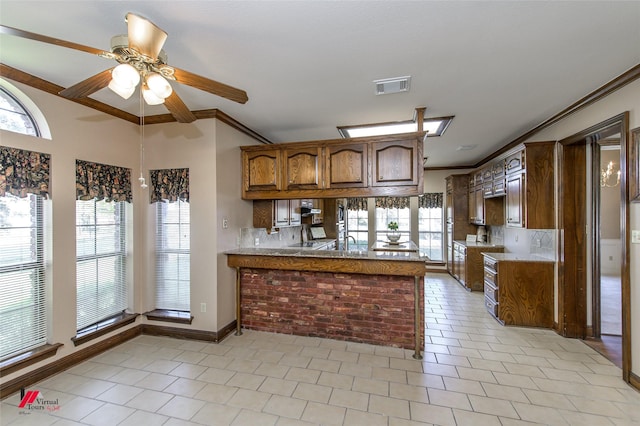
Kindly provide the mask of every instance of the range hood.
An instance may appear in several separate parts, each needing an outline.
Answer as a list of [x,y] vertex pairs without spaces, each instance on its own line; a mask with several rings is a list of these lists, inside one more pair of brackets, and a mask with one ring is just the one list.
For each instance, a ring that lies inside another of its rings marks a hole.
[[316,214],[321,214],[321,209],[305,207],[301,207],[301,214],[303,217],[310,216]]

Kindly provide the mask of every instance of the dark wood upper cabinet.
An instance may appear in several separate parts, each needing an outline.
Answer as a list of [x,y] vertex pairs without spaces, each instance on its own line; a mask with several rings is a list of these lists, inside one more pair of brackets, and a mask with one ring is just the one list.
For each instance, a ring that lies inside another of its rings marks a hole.
[[506,218],[508,227],[521,227],[531,229],[555,229],[554,172],[555,150],[556,142],[534,142],[524,144],[524,149],[507,158],[506,197]]
[[524,198],[525,193],[523,185],[524,183],[524,177],[522,173],[515,173],[507,176],[506,183],[506,224],[510,227],[525,227],[524,216],[525,201]]
[[272,191],[281,189],[280,175],[281,171],[281,151],[278,149],[265,149],[265,150],[254,152],[243,152],[243,191]]
[[321,189],[323,181],[322,152],[322,148],[318,147],[309,147],[300,149],[290,148],[284,150],[285,166],[285,175],[284,189]]
[[268,145],[242,146],[242,198],[247,200],[270,199],[300,199],[389,196],[409,196],[422,194],[424,170],[422,164],[424,132],[395,135],[288,143]]
[[404,141],[381,142],[372,144],[372,154],[373,158],[372,165],[373,186],[406,185],[416,185],[418,180],[417,171],[419,165],[417,162],[418,158],[416,154],[418,147],[418,141],[414,140]]
[[367,171],[368,163],[368,146],[365,142],[355,144],[336,145],[326,147],[326,175],[327,177],[326,188],[360,188],[368,186],[368,175]]

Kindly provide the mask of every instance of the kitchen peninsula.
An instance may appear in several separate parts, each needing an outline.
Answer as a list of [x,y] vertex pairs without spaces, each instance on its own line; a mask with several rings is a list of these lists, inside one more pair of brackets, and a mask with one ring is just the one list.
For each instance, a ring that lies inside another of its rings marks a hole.
[[414,252],[388,251],[363,251],[242,248],[226,252],[228,266],[236,268],[237,314],[237,334],[241,334],[241,328],[305,336],[311,336],[397,347],[415,350],[414,358],[421,359],[421,349],[424,344],[424,319],[421,314],[424,303],[425,258]]

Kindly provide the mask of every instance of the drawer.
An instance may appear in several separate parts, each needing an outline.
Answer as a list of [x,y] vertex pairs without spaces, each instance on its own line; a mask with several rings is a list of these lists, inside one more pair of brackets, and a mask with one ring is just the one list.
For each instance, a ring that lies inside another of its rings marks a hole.
[[484,283],[484,292],[485,298],[489,298],[492,302],[497,303],[499,299],[498,296],[499,289],[490,283],[485,280]]
[[506,193],[506,188],[505,179],[498,179],[493,182],[493,194],[494,196],[501,195],[505,195]]
[[498,286],[496,276],[497,278],[497,276],[496,272],[488,268],[484,268],[484,281],[490,282],[493,286],[497,287]]
[[493,188],[494,190],[493,183],[491,182],[488,183],[485,183],[483,186],[483,197],[485,198],[489,198],[493,196],[494,194]]
[[485,269],[489,269],[493,271],[495,273],[497,270],[497,261],[486,256],[484,256],[484,265]]
[[485,302],[485,307],[490,314],[497,318],[499,317],[499,305],[487,297],[485,295],[484,304]]

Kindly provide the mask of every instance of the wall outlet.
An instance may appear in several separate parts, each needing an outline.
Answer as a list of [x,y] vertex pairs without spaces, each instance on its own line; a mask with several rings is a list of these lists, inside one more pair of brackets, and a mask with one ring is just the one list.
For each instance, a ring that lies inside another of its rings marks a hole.
[[535,240],[535,243],[536,247],[540,248],[541,246],[541,239],[539,238]]
[[254,240],[254,246],[258,246],[260,243],[260,241],[258,237],[257,236]]
[[200,309],[201,313],[206,313],[206,303],[201,303],[201,305]]
[[229,225],[229,223],[228,218],[223,218],[222,221],[222,228],[224,229],[228,229]]
[[640,230],[632,230],[631,233],[631,243],[636,244],[640,244]]

